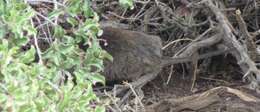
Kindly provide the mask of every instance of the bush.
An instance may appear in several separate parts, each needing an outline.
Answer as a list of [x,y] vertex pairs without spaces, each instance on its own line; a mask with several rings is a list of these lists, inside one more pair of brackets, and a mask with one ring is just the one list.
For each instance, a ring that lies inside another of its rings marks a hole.
[[[103,60],[106,58],[112,59],[111,56],[101,49],[96,35],[101,35],[102,31],[99,26],[98,22],[99,18],[97,14],[90,8],[90,2],[87,0],[70,0],[63,4],[54,3],[53,9],[46,14],[39,13],[28,3],[17,0],[0,0],[0,74],[0,107],[2,111],[11,111],[18,112],[30,111],[49,111],[53,112],[74,111],[84,111],[88,112],[92,111],[101,112],[105,111],[106,102],[102,101],[93,93],[92,86],[98,82],[104,84],[106,79],[99,73],[104,69]],[[44,38],[50,41],[46,49],[42,48],[40,44],[42,40],[40,38],[40,25],[49,26],[50,32],[49,38]],[[83,50],[79,48],[79,42],[89,46],[87,50]],[[36,17],[41,18],[43,22],[39,25],[37,24]],[[69,25],[69,28],[63,27],[64,24]],[[72,30],[72,32],[68,33],[68,29]],[[59,20],[63,20],[62,24]],[[73,77],[77,78],[73,81]]]

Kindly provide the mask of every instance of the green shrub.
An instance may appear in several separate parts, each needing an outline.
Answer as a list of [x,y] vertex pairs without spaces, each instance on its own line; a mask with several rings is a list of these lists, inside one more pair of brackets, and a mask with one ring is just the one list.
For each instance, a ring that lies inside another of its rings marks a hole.
[[[64,6],[57,4],[57,6],[46,15],[42,15],[34,10],[29,4],[18,0],[0,0],[0,88],[0,109],[3,111],[26,112],[40,112],[44,111],[53,112],[61,112],[65,111],[74,112],[82,111],[89,112],[93,111],[100,112],[104,112],[106,102],[102,101],[93,93],[92,87],[96,82],[105,84],[105,79],[100,73],[103,69],[103,59],[107,58],[112,59],[112,57],[100,48],[98,41],[97,36],[103,34],[98,23],[99,19],[98,15],[90,8],[90,2],[87,0],[68,0]],[[40,17],[45,16],[44,24],[50,25],[52,41],[48,46],[46,50],[42,50],[42,48],[38,47],[39,37],[39,30],[36,26],[34,20],[36,16]],[[66,29],[56,20],[62,19],[74,31],[71,33],[67,33]],[[79,48],[79,43],[83,43],[89,46],[87,50],[85,51]],[[73,74],[76,79],[76,86],[73,81]],[[25,46],[29,47],[26,49],[21,49]],[[68,77],[65,81],[65,75]],[[80,14],[81,19],[78,18]]]

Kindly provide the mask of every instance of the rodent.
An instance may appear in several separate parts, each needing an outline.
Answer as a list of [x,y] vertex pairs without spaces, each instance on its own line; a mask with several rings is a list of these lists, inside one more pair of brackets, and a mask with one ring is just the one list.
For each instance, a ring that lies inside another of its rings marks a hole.
[[113,56],[113,61],[104,61],[105,68],[103,74],[107,81],[116,81],[129,80],[133,81],[148,73],[153,73],[161,71],[162,67],[166,66],[170,64],[174,64],[188,61],[190,59],[184,58],[175,58],[167,57],[162,55],[162,43],[160,37],[143,33],[142,32],[126,30],[118,28],[108,27],[102,27],[103,35],[99,37],[107,41],[107,46],[101,45],[101,47]]

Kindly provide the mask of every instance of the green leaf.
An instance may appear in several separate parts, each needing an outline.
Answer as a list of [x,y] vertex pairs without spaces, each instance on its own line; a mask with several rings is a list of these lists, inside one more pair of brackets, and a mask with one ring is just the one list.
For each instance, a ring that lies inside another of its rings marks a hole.
[[74,60],[76,59],[70,58],[68,57],[67,59],[63,61],[62,68],[67,69],[69,69],[76,65],[79,65],[79,63],[76,63]]
[[82,5],[82,1],[72,1],[71,0],[70,5],[67,9],[70,14],[74,16],[79,13],[81,12],[81,8],[80,8]]
[[105,112],[105,107],[103,106],[98,106],[95,108],[95,112]]
[[1,39],[0,50],[1,51],[8,51],[8,47],[9,43],[8,42],[6,39]]
[[92,32],[96,34],[96,32],[97,34],[100,29],[97,21],[95,21],[92,19],[87,19],[84,24],[85,26],[84,27],[84,31]]
[[1,91],[0,96],[0,101],[1,105],[2,103],[7,101],[8,99],[8,95],[4,94],[5,93]]
[[17,45],[18,47],[23,46],[28,43],[29,39],[25,37],[20,37],[22,38],[13,39],[13,44]]
[[[90,83],[88,84],[86,85],[88,85],[86,93],[84,95],[85,99],[88,100],[92,100],[97,98],[93,91],[92,84]],[[86,83],[87,83],[87,82],[86,81]],[[86,95],[86,96],[85,97],[85,95]]]
[[103,50],[102,49],[101,57],[104,59],[108,59],[109,61],[113,61],[113,59],[112,55],[110,55],[107,51]]
[[59,111],[62,111],[60,112],[64,111],[65,107],[68,106],[71,99],[70,98],[70,93],[69,93],[65,91],[63,92],[65,93],[61,94],[63,96],[63,100],[62,98],[61,101],[59,105]]
[[56,65],[59,66],[60,64],[59,57],[57,56],[53,56],[53,60]]
[[4,37],[6,34],[6,28],[5,30],[3,23],[2,25],[0,21],[0,39],[4,38]]
[[97,36],[101,36],[103,34],[103,30],[99,30],[97,34]]
[[[101,60],[97,60],[91,63],[89,63],[90,66],[94,68],[95,66],[95,72],[99,72],[102,71],[104,66],[103,65],[102,61]],[[94,71],[94,70],[93,69],[93,71]]]
[[78,22],[75,18],[71,17],[68,17],[67,20],[68,24],[69,22],[74,28],[77,24],[78,26]]
[[119,2],[122,6],[126,8],[130,8],[131,10],[134,9],[133,2],[133,0],[119,0]]
[[58,38],[62,38],[63,37],[65,33],[64,29],[60,26],[56,26],[54,29],[54,37]]
[[80,43],[83,39],[82,36],[76,35],[75,39],[74,39],[76,43]]
[[33,45],[32,47],[31,45],[30,50],[26,51],[23,55],[22,53],[20,59],[22,63],[26,63],[26,64],[30,63],[35,60],[35,55],[36,51]]
[[98,82],[104,84],[105,84],[105,77],[102,75],[98,73],[94,74],[87,77],[93,82],[91,83],[96,84]]
[[65,55],[73,52],[74,50],[75,52],[75,47],[71,45],[65,46],[61,45],[63,46],[60,46],[60,52]]
[[37,35],[37,31],[34,27],[30,26],[28,28],[27,27],[28,35],[35,35],[33,36]]
[[90,5],[89,1],[85,1],[82,7],[83,11],[84,11],[84,15],[87,17],[89,17],[93,16],[94,13],[90,7]]
[[48,14],[48,18],[51,19],[57,17],[59,17],[62,13],[63,15],[63,10],[61,10],[57,9],[59,10],[54,10]]

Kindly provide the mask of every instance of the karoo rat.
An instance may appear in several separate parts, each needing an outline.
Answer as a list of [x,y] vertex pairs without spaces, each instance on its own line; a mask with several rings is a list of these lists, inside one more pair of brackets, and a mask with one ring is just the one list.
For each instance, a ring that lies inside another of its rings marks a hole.
[[107,46],[102,45],[102,48],[112,55],[114,60],[112,61],[105,61],[105,66],[104,75],[107,81],[118,81],[127,80],[134,81],[147,74],[157,74],[160,72],[161,68],[170,64],[174,64],[189,61],[189,58],[174,58],[162,56],[162,49],[161,51],[162,46],[161,39],[157,36],[150,35],[140,32],[136,31],[124,30],[119,28],[107,27],[103,28],[103,34],[100,38],[106,40]]

